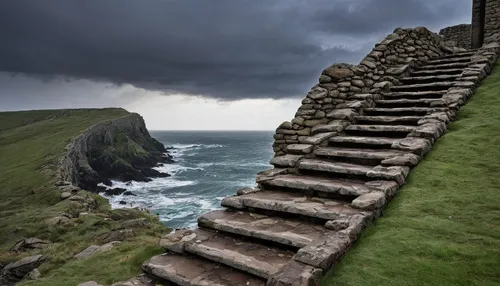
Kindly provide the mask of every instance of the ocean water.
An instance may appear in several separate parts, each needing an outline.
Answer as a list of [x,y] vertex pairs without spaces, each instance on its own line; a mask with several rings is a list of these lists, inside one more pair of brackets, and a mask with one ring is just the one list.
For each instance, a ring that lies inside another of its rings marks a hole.
[[196,226],[197,217],[202,214],[211,210],[220,209],[220,200],[226,196],[233,195],[239,188],[255,186],[255,177],[257,172],[270,168],[269,162],[272,157],[273,131],[234,131],[230,132],[222,131],[151,131],[151,135],[167,147],[174,147],[169,151],[176,163],[166,164],[156,169],[173,175],[171,177],[154,179],[150,182],[132,182],[128,184],[121,182],[113,182],[113,187],[121,187],[131,191],[138,196],[127,196],[121,195],[108,198],[113,208],[146,207],[159,216],[160,220],[168,227],[175,228],[192,227]]

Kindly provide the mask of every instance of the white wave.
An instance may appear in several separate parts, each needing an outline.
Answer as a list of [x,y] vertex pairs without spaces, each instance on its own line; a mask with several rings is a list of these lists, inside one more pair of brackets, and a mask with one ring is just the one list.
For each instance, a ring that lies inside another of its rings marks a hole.
[[179,173],[190,170],[204,170],[203,168],[199,167],[191,167],[183,166],[179,164],[164,164],[154,168],[152,168],[158,171],[163,173],[167,173],[173,176]]

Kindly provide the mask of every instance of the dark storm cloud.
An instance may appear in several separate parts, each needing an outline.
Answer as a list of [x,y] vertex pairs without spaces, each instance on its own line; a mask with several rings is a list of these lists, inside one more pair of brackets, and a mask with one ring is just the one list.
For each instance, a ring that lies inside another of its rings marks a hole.
[[334,62],[357,63],[376,41],[395,28],[422,25],[435,29],[451,24],[457,24],[469,15],[470,0],[317,0],[296,0],[280,1],[258,0],[12,0],[0,1],[0,70],[33,74],[51,75],[55,74],[118,83],[128,83],[144,88],[233,100],[245,98],[280,98],[301,95],[316,81],[321,69]]

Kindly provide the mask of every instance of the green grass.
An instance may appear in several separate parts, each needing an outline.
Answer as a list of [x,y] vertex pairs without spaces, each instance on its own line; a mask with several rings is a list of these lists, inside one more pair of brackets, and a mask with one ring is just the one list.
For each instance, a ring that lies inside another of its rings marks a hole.
[[[111,211],[107,200],[93,194],[83,193],[97,199],[100,205],[96,213],[74,219],[66,226],[50,226],[44,221],[62,211],[70,213],[78,212],[73,202],[59,200],[60,191],[52,185],[58,180],[54,176],[58,161],[64,151],[65,146],[85,129],[99,122],[128,115],[128,111],[121,109],[81,109],[77,110],[54,110],[11,112],[0,112],[0,264],[6,264],[25,256],[41,252],[50,259],[39,268],[43,278],[37,281],[21,283],[25,285],[75,285],[86,280],[95,280],[104,285],[129,278],[139,273],[141,263],[151,256],[162,251],[158,246],[158,238],[165,232],[165,228],[159,224],[157,218],[135,210]],[[109,251],[97,254],[83,260],[76,261],[71,257],[92,244],[99,244],[98,236],[103,233],[120,228],[123,220],[145,216],[152,224],[151,228],[136,229],[136,237],[125,242]],[[50,240],[55,243],[47,249],[26,253],[14,254],[7,252],[19,238],[32,236]]]
[[433,149],[419,165],[411,171],[407,184],[385,210],[385,214],[366,230],[355,245],[327,277],[323,281],[323,286],[358,285],[434,285],[438,286],[455,285],[500,285],[500,65],[498,62],[492,75],[486,79],[469,102],[459,111],[458,120],[450,124],[448,132],[435,144]]

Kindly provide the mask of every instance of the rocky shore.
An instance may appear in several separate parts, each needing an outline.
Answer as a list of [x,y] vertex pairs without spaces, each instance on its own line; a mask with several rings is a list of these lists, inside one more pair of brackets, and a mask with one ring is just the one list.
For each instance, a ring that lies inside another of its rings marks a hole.
[[143,118],[138,114],[132,113],[127,116],[99,123],[87,129],[66,147],[67,153],[61,160],[60,179],[88,191],[95,192],[103,191],[98,187],[98,184],[112,185],[111,180],[126,181],[148,181],[156,177],[166,177],[170,175],[153,169],[161,164],[173,161],[163,144],[152,138],[147,130]]

